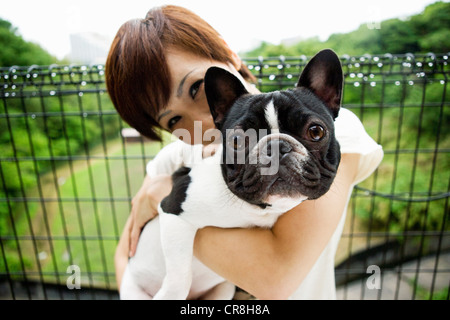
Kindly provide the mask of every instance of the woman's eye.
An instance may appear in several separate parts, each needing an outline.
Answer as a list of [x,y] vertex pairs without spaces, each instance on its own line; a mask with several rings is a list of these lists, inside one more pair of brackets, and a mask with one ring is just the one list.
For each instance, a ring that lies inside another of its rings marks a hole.
[[196,96],[204,80],[202,79],[197,81],[190,87],[190,88],[189,92],[191,97],[194,99]]
[[172,118],[168,121],[168,128],[171,129],[181,118],[181,116],[176,116]]

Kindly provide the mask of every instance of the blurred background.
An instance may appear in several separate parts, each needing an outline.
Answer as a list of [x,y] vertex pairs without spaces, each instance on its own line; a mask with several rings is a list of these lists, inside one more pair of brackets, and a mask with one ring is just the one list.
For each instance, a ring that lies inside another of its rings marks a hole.
[[[241,57],[258,80],[256,84],[262,92],[292,87],[310,57],[323,48],[332,48],[340,56],[345,76],[343,105],[357,114],[372,137],[384,147],[385,157],[376,173],[355,188],[350,205],[345,228],[336,258],[336,277],[339,299],[450,299],[450,233],[449,222],[450,168],[450,105],[449,100],[450,3],[445,1],[315,1],[308,3],[297,1],[202,1],[190,0],[169,2],[190,9],[209,22]],[[120,25],[129,19],[142,18],[151,7],[170,3],[166,1],[17,1],[5,2],[0,10],[0,169],[0,299],[117,299],[113,260],[114,250],[131,207],[131,200],[141,186],[146,164],[171,137],[167,136],[162,144],[146,140],[130,128],[118,117],[105,89],[104,65],[111,42]],[[367,283],[370,265],[380,266],[381,288],[373,289]],[[67,282],[72,274],[68,266],[80,266],[81,290],[68,289]]]
[[[7,21],[4,27],[27,42],[35,43],[49,53],[53,58],[31,61],[25,64],[50,64],[56,62],[80,63],[87,64],[104,62],[112,40],[120,26],[127,20],[145,17],[146,12],[152,7],[168,4],[180,5],[190,9],[211,24],[224,38],[233,50],[242,55],[310,55],[317,52],[317,47],[330,46],[341,54],[428,52],[448,52],[448,22],[443,5],[425,7],[437,1],[429,0],[397,1],[380,0],[376,1],[358,0],[326,1],[322,0],[305,2],[286,0],[280,0],[276,2],[251,0],[245,1],[232,0],[226,1],[183,0],[165,1],[158,0],[146,1],[91,1],[85,0],[69,1],[45,0],[37,2],[21,0],[2,3],[0,18]],[[19,49],[12,39],[2,37],[2,44],[9,40],[7,47],[10,55]],[[7,55],[5,51],[2,55],[1,66],[7,66],[15,64],[24,65],[20,60],[5,60]]]

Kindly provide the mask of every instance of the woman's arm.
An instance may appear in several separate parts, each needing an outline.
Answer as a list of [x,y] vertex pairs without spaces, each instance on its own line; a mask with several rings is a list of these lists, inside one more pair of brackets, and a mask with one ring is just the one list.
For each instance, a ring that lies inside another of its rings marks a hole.
[[158,214],[158,205],[162,200],[165,197],[169,194],[172,188],[172,180],[170,174],[161,174],[150,178],[146,176],[140,189],[132,200],[132,209],[130,215],[131,221],[129,235],[129,257],[134,256],[141,231],[147,222],[153,218]]
[[258,298],[265,299],[284,299],[290,296],[299,286],[309,272],[329,241],[337,226],[350,196],[358,166],[360,155],[354,154],[344,154],[334,182],[327,194],[316,200],[306,201],[280,217],[271,230],[255,228],[251,229],[224,229],[209,227],[199,230],[195,239],[194,254],[205,264],[219,274]]
[[116,248],[114,259],[116,279],[117,287],[120,292],[120,287],[125,269],[128,263],[129,252],[130,248],[129,246],[130,238],[130,233],[132,222],[132,216],[130,215],[126,223],[121,236],[118,244]]

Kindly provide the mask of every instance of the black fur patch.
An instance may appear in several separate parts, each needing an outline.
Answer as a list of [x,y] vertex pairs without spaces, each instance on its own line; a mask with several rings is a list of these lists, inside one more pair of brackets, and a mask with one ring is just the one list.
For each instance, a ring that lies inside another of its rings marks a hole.
[[191,169],[187,167],[182,167],[176,171],[172,175],[172,179],[173,185],[171,193],[161,201],[161,208],[167,213],[179,215],[183,212],[182,208],[182,204],[186,199],[186,192],[188,187],[191,182],[191,179],[189,175]]

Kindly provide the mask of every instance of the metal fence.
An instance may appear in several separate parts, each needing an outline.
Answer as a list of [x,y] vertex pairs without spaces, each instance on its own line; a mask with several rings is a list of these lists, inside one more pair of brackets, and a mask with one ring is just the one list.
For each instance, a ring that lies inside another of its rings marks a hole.
[[[131,207],[131,199],[141,185],[145,172],[145,165],[160,148],[161,144],[122,134],[126,126],[117,115],[106,93],[103,65],[65,66],[40,66],[0,68],[0,231],[0,299],[117,299],[113,260],[114,250]],[[449,227],[450,163],[449,54],[424,54],[341,56],[345,77],[343,105],[357,114],[372,137],[383,146],[385,154],[382,164],[372,176],[355,188],[349,207],[346,224],[336,258],[336,278],[339,299],[449,299],[450,273],[450,232]],[[307,57],[281,57],[248,59],[244,60],[258,80],[257,85],[261,92],[292,87],[307,61]]]

